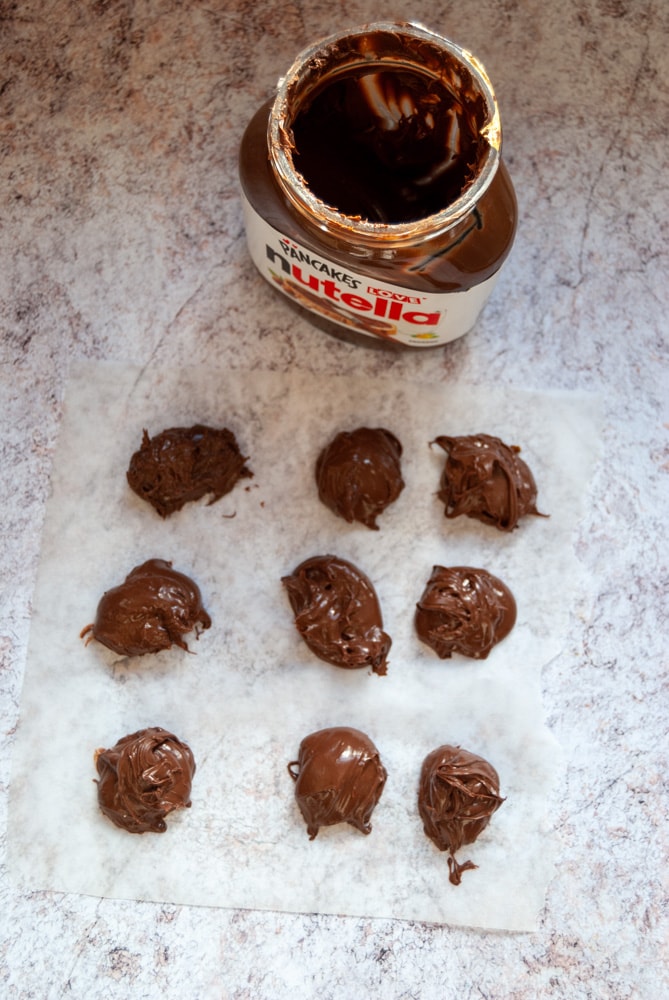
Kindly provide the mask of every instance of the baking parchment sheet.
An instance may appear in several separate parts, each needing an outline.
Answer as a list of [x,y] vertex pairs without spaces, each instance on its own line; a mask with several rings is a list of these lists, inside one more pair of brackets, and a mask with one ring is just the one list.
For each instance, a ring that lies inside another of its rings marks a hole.
[[[553,866],[551,803],[560,762],[559,747],[543,723],[540,668],[560,651],[569,613],[587,590],[572,543],[598,447],[600,413],[596,397],[378,379],[199,369],[161,371],[85,361],[75,367],[68,386],[45,523],[13,769],[9,822],[9,867],[21,887],[188,904],[388,917],[515,930],[534,929]],[[306,557],[327,552],[350,560],[371,576],[393,641],[387,677],[339,669],[314,658],[298,637],[281,579]],[[182,649],[130,660],[78,637],[104,591],[121,582],[133,567],[156,556],[196,579],[214,626]],[[158,724],[190,744],[197,762],[191,808],[169,816],[166,834],[131,835],[114,827],[97,809],[93,753],[129,733]],[[200,422],[232,429],[255,475],[216,504],[192,503],[165,521],[128,489],[124,471],[143,434]],[[389,777],[367,837],[345,824],[323,830],[310,843],[287,770],[304,735],[334,724],[355,726],[369,734],[379,749]],[[528,517],[508,535],[466,518],[447,520],[436,494],[445,453],[429,444],[436,436],[487,432],[520,446],[539,486],[538,508],[550,518]],[[479,865],[456,888],[448,882],[447,858],[425,837],[416,809],[418,774],[425,754],[447,741],[483,755],[498,769],[505,802],[477,842],[458,853]],[[508,583],[518,602],[518,624],[481,663],[458,656],[442,662],[414,636],[413,610],[434,564],[484,567]],[[362,425],[387,427],[402,441],[405,491],[379,519],[380,531],[348,525],[318,502],[313,468],[319,451],[336,432]]]

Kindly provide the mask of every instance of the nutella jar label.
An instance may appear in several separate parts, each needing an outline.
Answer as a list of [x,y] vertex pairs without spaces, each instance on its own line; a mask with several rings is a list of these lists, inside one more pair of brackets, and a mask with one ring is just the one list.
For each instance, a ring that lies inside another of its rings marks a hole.
[[243,196],[243,203],[249,251],[255,265],[265,279],[299,305],[343,327],[374,337],[418,347],[445,344],[467,333],[474,324],[492,291],[499,272],[466,291],[428,293],[371,278],[312,251],[270,226]]

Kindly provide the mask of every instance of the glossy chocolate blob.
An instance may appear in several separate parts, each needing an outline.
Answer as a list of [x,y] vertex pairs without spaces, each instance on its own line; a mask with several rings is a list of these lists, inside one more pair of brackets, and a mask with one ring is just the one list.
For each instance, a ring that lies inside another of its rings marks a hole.
[[368,736],[356,729],[345,727],[322,729],[306,737],[301,742],[297,760],[288,765],[289,772],[295,783],[295,797],[306,824],[309,837],[313,841],[321,827],[347,822],[364,834],[371,833],[370,817],[382,794],[387,776],[378,751]]
[[361,427],[350,432],[342,431],[321,451],[316,464],[316,479],[320,501],[349,523],[360,522],[369,528],[378,530],[376,519],[400,494],[404,486],[401,471],[402,446],[395,436],[385,429]]
[[454,518],[463,514],[504,531],[510,531],[517,527],[519,519],[528,514],[543,516],[536,508],[537,489],[532,473],[524,461],[518,457],[521,448],[504,444],[499,438],[485,434],[457,437],[440,436],[433,441],[448,453],[441,480],[438,496],[444,502],[446,518]]
[[499,794],[499,777],[494,767],[481,757],[457,746],[443,745],[432,752],[425,759],[421,770],[418,799],[418,810],[424,825],[425,834],[432,840],[440,851],[448,851],[449,879],[454,886],[460,884],[462,871],[478,867],[470,861],[458,864],[454,855],[463,845],[473,843],[487,826],[493,814],[505,800]]
[[211,493],[210,505],[230,492],[239,479],[254,475],[245,466],[246,458],[241,453],[233,433],[227,429],[215,429],[200,424],[189,428],[169,428],[151,439],[144,429],[141,447],[131,458],[127,474],[128,483],[134,492],[153,506],[160,516],[164,518],[181,509],[187,502],[196,500]]
[[295,616],[296,628],[311,651],[322,660],[346,669],[370,668],[379,675],[387,674],[387,655],[391,646],[391,639],[383,630],[382,616],[376,592],[368,577],[351,563],[331,555],[311,557],[299,565],[291,575],[282,578]]
[[495,645],[508,635],[516,620],[516,603],[512,593],[501,580],[484,570],[470,567],[449,567],[434,566],[429,580],[418,604],[415,616],[415,628],[420,639],[434,650],[441,659],[450,658],[454,652],[476,659],[485,659]]
[[189,577],[172,569],[172,563],[161,559],[151,559],[131,571],[124,583],[104,593],[98,605],[95,622],[82,629],[81,637],[93,638],[117,653],[128,656],[139,656],[169,648],[174,644],[187,651],[188,647],[182,636],[194,630],[197,634],[211,626],[211,619],[203,606],[199,588]]
[[293,123],[294,164],[316,196],[345,215],[374,222],[394,224],[419,220],[442,210],[464,193],[488,144],[479,130],[486,114],[481,96],[454,94],[434,75],[399,68],[351,72],[326,83],[301,107]]
[[165,817],[176,809],[190,806],[191,783],[196,767],[192,751],[174,735],[159,727],[154,727],[139,731],[123,738],[111,749],[96,751],[95,762],[99,778],[97,782],[98,799],[101,810],[115,825],[132,833],[156,832],[161,833],[166,830]]

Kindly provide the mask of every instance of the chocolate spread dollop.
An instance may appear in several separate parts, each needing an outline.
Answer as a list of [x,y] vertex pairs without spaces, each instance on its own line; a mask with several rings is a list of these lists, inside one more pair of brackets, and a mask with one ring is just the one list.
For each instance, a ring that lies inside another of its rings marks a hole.
[[133,569],[123,583],[105,592],[99,602],[95,621],[82,630],[81,637],[93,638],[119,654],[129,656],[139,656],[169,648],[174,644],[187,651],[189,649],[182,636],[194,630],[197,636],[211,625],[211,618],[203,606],[200,590],[191,578],[171,568],[173,563],[160,559],[151,559]]
[[483,758],[458,746],[444,745],[436,749],[425,758],[421,770],[418,798],[418,810],[424,825],[425,834],[432,840],[440,851],[448,851],[449,879],[454,886],[460,884],[461,872],[478,867],[470,861],[458,863],[454,855],[463,845],[473,843],[487,826],[493,814],[505,800],[499,794],[499,777],[494,767]]
[[377,518],[400,494],[404,486],[401,471],[402,446],[397,438],[389,431],[382,428],[361,427],[355,430],[339,432],[320,454],[317,460],[315,473],[320,501],[349,523],[357,521],[372,529],[378,530]]
[[291,575],[282,578],[295,616],[296,628],[311,651],[322,660],[347,669],[370,668],[379,675],[387,674],[387,655],[391,646],[391,639],[383,630],[382,616],[376,591],[367,576],[350,562],[331,555],[311,557],[300,564]]
[[298,760],[288,764],[288,770],[295,783],[295,798],[307,826],[307,831],[311,840],[316,837],[320,828],[346,822],[365,834],[371,833],[370,817],[382,794],[387,776],[377,748],[368,736],[355,728],[336,727],[317,731],[304,738],[299,747]]
[[174,810],[190,806],[191,785],[196,766],[192,752],[188,746],[171,733],[159,727],[151,727],[121,738],[112,749],[98,749],[95,754],[95,762],[99,778],[97,782],[98,801],[102,811],[115,825],[132,833],[156,832],[161,833],[166,830],[165,817]]
[[445,505],[446,518],[454,518],[463,514],[504,531],[510,531],[517,527],[519,519],[528,514],[542,516],[536,508],[537,488],[532,474],[526,463],[518,457],[521,449],[517,446],[508,446],[498,438],[487,434],[457,437],[439,436],[434,441],[448,454],[441,479],[438,495]]
[[153,506],[160,516],[164,518],[179,510],[187,503],[211,494],[210,505],[232,490],[240,478],[252,477],[252,473],[245,465],[247,458],[241,454],[234,434],[226,428],[218,429],[198,424],[189,428],[177,427],[167,429],[152,438],[144,430],[141,448],[132,455],[127,473],[127,481],[134,492]]
[[454,652],[477,659],[485,659],[493,647],[508,635],[516,621],[517,608],[513,594],[502,581],[485,570],[469,567],[449,567],[435,566],[418,605],[415,616],[415,628],[420,639],[434,650],[441,659],[450,658]]

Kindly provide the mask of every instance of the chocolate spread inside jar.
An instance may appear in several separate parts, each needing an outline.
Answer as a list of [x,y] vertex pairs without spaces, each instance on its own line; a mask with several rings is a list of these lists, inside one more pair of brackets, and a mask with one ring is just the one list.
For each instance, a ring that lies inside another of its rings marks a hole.
[[360,342],[420,347],[441,345],[466,333],[474,324],[511,249],[516,225],[516,202],[511,182],[500,157],[501,129],[495,94],[482,66],[470,53],[418,24],[403,22],[373,24],[326,38],[301,54],[278,85],[276,97],[257,112],[246,130],[239,158],[249,250],[261,274],[294,302],[310,311],[327,331]]
[[315,196],[350,217],[378,223],[393,224],[418,221],[440,211],[446,205],[453,203],[468,188],[477,162],[488,146],[478,133],[475,111],[454,96],[439,79],[414,72],[387,70],[369,73],[356,73],[327,82],[298,112],[293,124],[294,164]]

